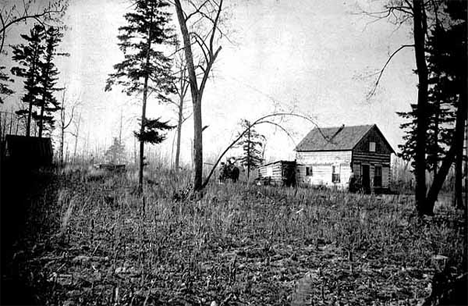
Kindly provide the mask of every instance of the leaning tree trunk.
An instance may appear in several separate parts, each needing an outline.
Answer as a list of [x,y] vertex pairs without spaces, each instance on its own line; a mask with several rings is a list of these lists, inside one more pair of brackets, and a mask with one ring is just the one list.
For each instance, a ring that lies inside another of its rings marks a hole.
[[203,164],[202,141],[202,126],[201,103],[202,101],[200,92],[199,92],[193,57],[192,46],[183,10],[181,5],[180,0],[175,0],[176,11],[183,39],[184,45],[185,56],[187,64],[188,73],[193,105],[194,127],[194,138],[193,142],[194,160],[193,159],[195,169],[194,178],[194,190],[198,191],[202,189],[202,168]]
[[426,167],[426,160],[425,156],[426,148],[427,112],[428,96],[428,70],[425,55],[425,26],[423,0],[413,0],[414,24],[414,39],[416,63],[419,83],[418,88],[417,116],[416,139],[415,166],[416,183],[415,198],[417,211],[420,216],[433,214],[433,208],[426,205],[426,179],[425,175]]
[[[461,146],[463,151],[463,139],[465,125],[465,121],[467,117],[467,93],[462,90],[460,97],[457,113],[455,132],[452,144],[443,161],[442,165],[439,170],[438,175],[434,179],[433,183],[429,191],[427,199],[427,208],[433,210],[434,205],[438,195],[440,191],[451,166],[453,163],[459,150],[459,146]],[[461,142],[458,140],[462,140]]]
[[176,149],[175,164],[175,171],[178,172],[180,167],[180,156],[181,138],[183,119],[183,98],[181,98],[179,103],[179,112],[178,117],[177,134]]
[[213,19],[198,11],[202,17],[208,19],[213,23],[206,46],[207,50],[204,50],[204,55],[208,58],[203,69],[202,78],[199,88],[196,74],[192,49],[192,44],[188,30],[185,15],[180,0],[175,0],[174,2],[184,44],[185,58],[187,65],[188,73],[193,105],[194,127],[194,164],[195,168],[194,175],[194,191],[200,191],[204,186],[202,181],[203,165],[203,161],[202,112],[202,98],[205,86],[212,66],[221,50],[220,45],[214,52],[213,42],[218,29],[217,28],[220,16],[222,10],[223,0],[219,1],[216,13],[216,17]]

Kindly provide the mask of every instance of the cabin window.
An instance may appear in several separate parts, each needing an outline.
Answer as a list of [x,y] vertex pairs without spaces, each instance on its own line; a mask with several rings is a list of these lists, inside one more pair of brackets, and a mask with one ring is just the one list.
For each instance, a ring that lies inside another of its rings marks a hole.
[[374,171],[374,187],[382,187],[382,167],[380,166],[375,166]]
[[374,142],[369,142],[369,152],[375,152],[376,150],[376,143]]
[[337,166],[332,166],[332,182],[335,183],[340,183],[340,175],[339,170]]
[[306,176],[313,176],[313,171],[312,166],[307,166],[306,169]]

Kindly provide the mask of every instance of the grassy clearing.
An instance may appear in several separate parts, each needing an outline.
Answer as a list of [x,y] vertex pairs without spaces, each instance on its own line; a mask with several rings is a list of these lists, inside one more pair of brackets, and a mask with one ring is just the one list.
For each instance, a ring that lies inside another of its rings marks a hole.
[[462,270],[465,253],[465,225],[460,214],[447,206],[437,206],[435,218],[423,222],[414,216],[412,198],[405,196],[367,196],[339,192],[253,186],[240,184],[210,185],[202,199],[182,202],[173,200],[173,196],[189,183],[189,177],[166,174],[150,179],[157,184],[148,185],[143,196],[135,194],[135,184],[124,177],[88,177],[78,174],[63,177],[31,201],[26,237],[19,248],[22,256],[13,257],[23,276],[36,291],[36,300],[42,304],[87,305],[209,305],[214,301],[219,305],[350,305],[415,305],[430,294],[430,284],[437,267],[433,259],[435,255],[446,255],[454,269]]

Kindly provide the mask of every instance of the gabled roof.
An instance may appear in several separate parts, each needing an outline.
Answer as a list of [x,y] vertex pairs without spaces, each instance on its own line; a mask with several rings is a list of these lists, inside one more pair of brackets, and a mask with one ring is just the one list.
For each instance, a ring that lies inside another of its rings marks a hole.
[[[367,133],[374,127],[378,129],[376,125],[345,126],[344,125],[340,127],[322,128],[316,128],[312,129],[298,145],[295,149],[297,151],[343,151],[352,150]],[[383,136],[379,130],[379,133]]]

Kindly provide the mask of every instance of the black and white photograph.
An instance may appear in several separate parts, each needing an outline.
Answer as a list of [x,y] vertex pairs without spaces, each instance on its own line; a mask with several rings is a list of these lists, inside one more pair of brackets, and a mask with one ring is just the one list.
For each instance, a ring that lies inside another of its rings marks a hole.
[[316,306],[381,305],[404,306],[468,305],[468,179],[467,38],[468,0],[0,0],[0,305],[79,305],[260,306],[265,305]]

